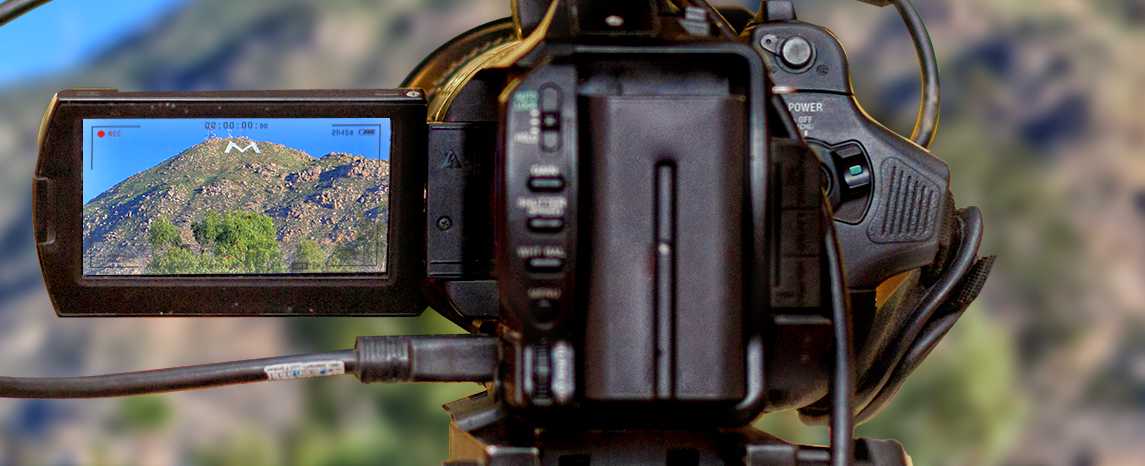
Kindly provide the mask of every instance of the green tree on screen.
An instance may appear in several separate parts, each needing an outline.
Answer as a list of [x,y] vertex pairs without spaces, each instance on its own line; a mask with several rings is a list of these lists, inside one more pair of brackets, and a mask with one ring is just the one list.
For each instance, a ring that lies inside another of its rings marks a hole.
[[244,272],[264,273],[283,272],[282,255],[279,242],[275,238],[276,230],[271,218],[263,214],[246,211],[238,211],[227,214],[213,239],[213,249],[215,254],[226,266]]
[[154,257],[149,265],[149,272],[161,274],[259,273],[272,273],[285,271],[280,243],[275,238],[276,229],[271,218],[264,214],[247,211],[235,211],[222,216],[213,211],[207,211],[201,222],[192,222],[192,234],[198,245],[198,251],[192,251],[190,247],[182,243],[180,230],[166,220],[159,218],[152,222],[150,234]]
[[180,236],[179,229],[163,218],[158,218],[152,225],[150,229],[150,241],[154,249],[172,248],[179,248],[183,247]]
[[221,219],[218,213],[213,211],[207,211],[204,215],[202,222],[191,222],[192,232],[196,242],[200,244],[200,253],[205,248],[210,248],[213,244],[221,229]]
[[327,256],[325,252],[313,241],[309,240],[303,240],[298,243],[295,249],[291,266],[291,271],[302,272],[317,272],[324,271],[326,266]]
[[191,251],[188,245],[183,244],[180,230],[164,218],[157,218],[151,225],[149,232],[150,240],[154,252],[154,256],[148,267],[150,272],[164,274],[181,274],[204,273],[202,261],[197,254]]
[[387,245],[385,224],[378,222],[368,221],[360,224],[353,240],[347,243],[337,245],[331,254],[327,262],[329,267],[335,269],[379,263],[384,263]]

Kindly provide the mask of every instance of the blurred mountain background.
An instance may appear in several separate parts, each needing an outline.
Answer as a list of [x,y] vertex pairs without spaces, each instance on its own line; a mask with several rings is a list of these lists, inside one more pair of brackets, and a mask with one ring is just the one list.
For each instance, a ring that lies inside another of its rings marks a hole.
[[[860,436],[900,439],[917,465],[1095,466],[1145,464],[1145,274],[1145,60],[1145,0],[915,0],[933,38],[942,69],[943,117],[932,151],[951,165],[957,203],[982,207],[988,228],[983,252],[1000,256],[982,296],[879,416],[859,428]],[[0,79],[0,263],[0,375],[62,376],[145,369],[346,348],[357,335],[460,332],[433,312],[411,319],[57,319],[44,291],[32,242],[30,193],[39,119],[53,92],[76,86],[142,91],[393,87],[426,55],[461,31],[509,14],[507,0],[285,0],[274,2],[215,0],[155,1],[150,18],[136,17],[97,46],[72,47],[72,62]],[[350,377],[250,385],[125,399],[57,401],[0,399],[0,465],[434,465],[447,458],[446,416],[439,405],[481,389],[473,384],[365,386]],[[894,9],[841,0],[795,0],[800,18],[832,29],[847,49],[858,99],[872,116],[903,135],[913,127],[919,91],[917,65],[909,37]],[[824,443],[825,431],[802,426],[791,412],[764,416],[756,425],[793,442]],[[68,33],[88,20],[79,1],[59,0],[43,8],[70,8],[78,12],[57,29],[42,27],[5,45],[34,49],[31,42]],[[0,30],[34,20],[38,10]]]

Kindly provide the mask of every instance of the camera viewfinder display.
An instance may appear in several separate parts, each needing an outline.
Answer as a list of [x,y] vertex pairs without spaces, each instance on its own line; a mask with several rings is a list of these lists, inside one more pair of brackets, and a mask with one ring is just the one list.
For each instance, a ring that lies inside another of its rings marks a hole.
[[388,240],[391,126],[389,118],[297,118],[189,119],[83,119],[83,275],[188,275],[312,273],[384,273]]

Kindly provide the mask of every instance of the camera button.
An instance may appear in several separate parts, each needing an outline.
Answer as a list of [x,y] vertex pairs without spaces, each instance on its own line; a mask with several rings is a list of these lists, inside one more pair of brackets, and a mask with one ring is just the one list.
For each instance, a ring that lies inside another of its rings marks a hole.
[[563,227],[563,218],[534,217],[529,219],[527,225],[530,230],[536,232],[555,232],[560,231]]
[[845,189],[844,195],[851,197],[859,197],[871,183],[871,170],[862,148],[858,143],[850,142],[832,149],[831,153],[836,164],[840,169],[842,184]]
[[533,300],[530,304],[532,316],[539,322],[545,323],[553,321],[558,317],[560,309],[560,301],[551,299],[540,299],[536,300]]
[[547,129],[542,132],[541,143],[542,149],[546,152],[555,152],[560,149],[560,131],[556,129]]
[[543,129],[559,129],[560,125],[560,117],[559,113],[553,112],[545,112],[541,118],[541,124]]
[[563,259],[555,257],[535,257],[527,260],[526,266],[530,271],[539,272],[559,272],[563,266]]
[[554,176],[533,176],[528,181],[528,186],[530,190],[534,191],[549,192],[562,190],[565,185],[564,179],[559,175]]
[[547,112],[558,112],[561,108],[561,91],[555,86],[550,84],[543,87],[540,93],[540,103],[542,111]]
[[813,50],[811,43],[805,38],[798,36],[794,36],[784,41],[781,50],[781,60],[788,66],[792,68],[799,69],[809,64],[812,60]]

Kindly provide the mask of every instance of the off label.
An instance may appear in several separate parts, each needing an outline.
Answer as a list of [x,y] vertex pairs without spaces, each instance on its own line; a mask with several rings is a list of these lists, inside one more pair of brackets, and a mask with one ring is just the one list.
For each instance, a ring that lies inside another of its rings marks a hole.
[[803,136],[808,136],[810,131],[815,130],[814,115],[810,115],[805,113],[819,113],[823,111],[823,102],[790,102],[787,106],[795,121],[797,128],[801,131]]

